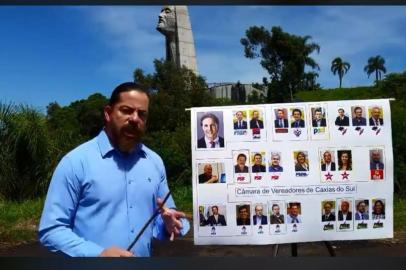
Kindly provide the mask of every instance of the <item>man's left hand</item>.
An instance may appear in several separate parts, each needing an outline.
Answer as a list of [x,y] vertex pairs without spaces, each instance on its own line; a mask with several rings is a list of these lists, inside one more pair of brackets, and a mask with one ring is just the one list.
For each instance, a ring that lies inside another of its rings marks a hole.
[[[181,235],[180,234],[180,230],[183,228],[182,223],[179,219],[185,217],[185,214],[182,212],[162,206],[161,215],[165,225],[165,227],[167,231],[170,236],[170,241],[173,241],[175,236]],[[162,204],[163,200],[159,198],[158,197],[157,202],[159,208]]]

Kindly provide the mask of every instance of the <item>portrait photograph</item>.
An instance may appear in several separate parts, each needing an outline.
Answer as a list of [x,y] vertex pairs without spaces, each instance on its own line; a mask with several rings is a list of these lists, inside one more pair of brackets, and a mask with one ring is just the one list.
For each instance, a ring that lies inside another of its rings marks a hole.
[[[285,129],[289,128],[289,121],[288,119],[289,117],[287,108],[275,108],[274,111],[274,128],[276,129]],[[275,131],[278,132],[277,130]],[[279,131],[280,133],[280,130]]]
[[268,171],[274,173],[279,172],[283,172],[283,170],[282,153],[280,152],[275,151],[271,151],[269,157],[269,163]]
[[247,115],[248,115],[246,110],[236,110],[234,111],[233,112],[233,126],[234,130],[245,130],[248,128]]
[[225,165],[223,162],[211,163],[206,163],[202,162],[204,163],[198,163],[198,183],[201,184],[209,184],[224,183],[226,182]]
[[336,220],[336,216],[335,207],[336,205],[334,200],[326,200],[321,202],[321,221],[324,222],[331,222]]
[[372,219],[374,220],[378,220],[385,219],[385,199],[377,198],[376,199],[372,199]]
[[384,170],[385,166],[384,162],[383,149],[371,149],[369,152],[369,164],[371,180],[380,180],[384,179]]
[[357,126],[355,127],[362,126],[367,126],[366,115],[365,107],[361,106],[352,106],[351,108],[352,122],[352,126]]
[[[198,222],[205,225],[199,225],[202,226],[227,226],[226,206],[221,204],[213,204],[209,205],[203,206],[202,210],[204,210],[202,215],[200,215],[200,219],[202,219]],[[199,207],[199,213],[200,211],[200,205]]]
[[311,108],[312,122],[312,127],[314,128],[321,127],[325,127],[327,126],[326,113],[326,109],[323,107],[313,107]]
[[367,199],[358,199],[356,200],[355,201],[355,211],[356,209],[355,216],[355,220],[359,221],[364,220],[369,220],[370,215],[369,214],[369,200]]
[[289,224],[298,223],[302,223],[301,204],[300,202],[289,202],[287,205],[287,214],[286,223]]
[[348,111],[346,111],[344,107],[338,107],[337,111],[337,115],[335,121],[335,125],[341,127],[349,126],[350,124],[350,119]]
[[251,217],[250,204],[238,204],[240,205],[236,205],[236,225],[239,226],[251,225]]
[[298,172],[304,172],[309,171],[309,167],[308,152],[306,151],[294,151],[293,153],[294,159],[294,163],[295,171]]
[[295,108],[290,108],[290,127],[293,128],[304,128],[305,126],[304,109],[299,107]]
[[264,129],[264,114],[263,109],[255,108],[250,110],[249,111],[249,128],[252,129]]
[[368,109],[369,121],[368,119],[369,125],[370,126],[377,127],[382,126],[384,125],[383,114],[383,108],[380,106],[370,106]]
[[197,149],[203,149],[208,148],[215,149],[224,148],[225,144],[224,139],[224,132],[223,111],[212,111],[210,112],[197,112],[197,125],[196,123],[197,131]]
[[242,174],[249,173],[250,159],[249,151],[247,150],[236,150],[234,151],[233,152],[234,172],[236,174]]
[[269,212],[270,220],[270,224],[285,224],[285,216],[284,212],[285,210],[284,203],[279,201],[273,201],[268,204],[269,206]]
[[352,221],[353,219],[353,213],[352,208],[353,210],[353,204],[352,199],[348,198],[342,198],[344,199],[339,199],[337,200],[338,212],[338,221]]
[[265,173],[266,171],[266,153],[265,151],[262,151],[258,152],[251,152],[250,156],[251,158],[251,172],[254,173]]
[[336,155],[335,150],[329,149],[327,150],[323,150],[319,152],[320,154],[320,161],[321,171],[336,171],[337,167],[336,159]]
[[267,209],[267,205],[262,203],[257,203],[253,204],[253,216],[252,214],[253,225],[267,225],[268,223]]
[[348,171],[352,170],[352,155],[351,150],[339,150],[337,151],[338,159],[338,170],[341,171]]

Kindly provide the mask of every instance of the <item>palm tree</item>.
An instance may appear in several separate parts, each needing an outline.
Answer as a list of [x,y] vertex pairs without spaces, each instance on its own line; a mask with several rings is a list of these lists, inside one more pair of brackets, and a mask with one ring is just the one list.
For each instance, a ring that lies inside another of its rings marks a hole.
[[374,57],[370,57],[368,60],[368,64],[364,67],[364,71],[368,74],[368,78],[369,78],[371,74],[375,72],[376,82],[377,83],[381,79],[381,75],[382,71],[385,75],[386,72],[386,69],[384,65],[385,63],[385,59],[379,55],[378,55]]
[[344,62],[339,56],[332,61],[331,70],[335,76],[337,73],[339,77],[339,88],[341,88],[342,84],[342,80],[343,76],[347,73],[350,68],[351,65],[347,62]]

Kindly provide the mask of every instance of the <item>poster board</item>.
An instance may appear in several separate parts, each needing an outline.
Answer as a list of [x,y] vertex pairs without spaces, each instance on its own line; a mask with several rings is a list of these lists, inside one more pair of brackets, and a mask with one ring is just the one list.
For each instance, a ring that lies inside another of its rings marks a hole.
[[393,237],[393,163],[389,99],[334,101],[191,108],[193,185],[194,240],[196,245],[221,244],[272,244],[332,240],[372,239]]

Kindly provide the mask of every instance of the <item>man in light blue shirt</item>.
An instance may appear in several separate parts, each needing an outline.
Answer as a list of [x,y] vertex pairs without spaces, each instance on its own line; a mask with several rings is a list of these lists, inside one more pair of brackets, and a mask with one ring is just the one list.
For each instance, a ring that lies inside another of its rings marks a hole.
[[148,227],[129,253],[126,249],[147,221],[161,204],[163,199],[169,191],[163,162],[157,154],[140,142],[145,132],[148,113],[149,98],[147,92],[140,85],[133,83],[125,83],[118,86],[113,92],[108,105],[104,109],[105,127],[97,137],[77,147],[62,158],[55,171],[50,184],[39,227],[39,238],[41,243],[52,251],[59,251],[70,256],[151,256],[151,238],[164,239],[173,239],[175,235],[185,235],[190,227],[183,213],[175,210],[174,200],[170,197],[160,214]]

